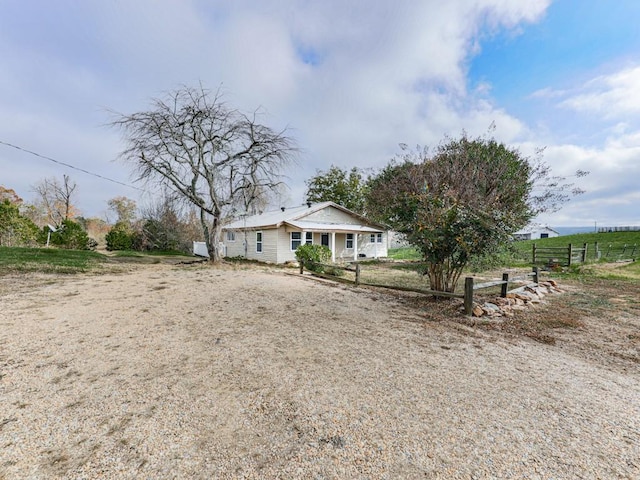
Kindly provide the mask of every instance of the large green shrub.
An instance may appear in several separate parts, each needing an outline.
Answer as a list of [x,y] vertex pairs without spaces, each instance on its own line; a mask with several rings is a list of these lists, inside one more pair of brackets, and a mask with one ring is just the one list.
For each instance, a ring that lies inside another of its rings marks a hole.
[[[68,219],[65,219],[55,232],[51,232],[50,239],[50,245],[53,245],[62,248],[78,250],[91,250],[92,243],[87,233],[80,224]],[[49,227],[43,227],[41,234],[45,242],[49,232]]]
[[324,267],[320,264],[327,263],[331,257],[331,250],[326,246],[314,244],[305,244],[298,247],[295,252],[296,259],[300,262],[304,262],[305,267],[312,271],[318,272],[320,273],[324,271]]
[[127,223],[123,222],[117,222],[106,235],[105,239],[107,246],[107,250],[111,251],[122,250],[132,250],[134,245],[135,238],[135,234]]

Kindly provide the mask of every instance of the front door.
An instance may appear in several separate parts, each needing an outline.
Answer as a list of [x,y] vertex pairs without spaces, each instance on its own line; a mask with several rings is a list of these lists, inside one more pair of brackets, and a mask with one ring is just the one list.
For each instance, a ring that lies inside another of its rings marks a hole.
[[322,233],[321,236],[321,245],[324,246],[329,247],[329,234],[327,233]]

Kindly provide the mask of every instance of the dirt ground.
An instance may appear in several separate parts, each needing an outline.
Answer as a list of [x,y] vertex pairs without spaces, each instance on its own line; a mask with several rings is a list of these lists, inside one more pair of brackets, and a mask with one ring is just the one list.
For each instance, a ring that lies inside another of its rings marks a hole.
[[342,285],[298,275],[296,271],[258,267],[190,265],[135,265],[98,275],[51,276],[31,275],[0,277],[0,479],[101,478],[341,478],[590,478],[640,478],[640,282],[595,281],[588,285],[561,284],[566,293],[547,297],[548,302],[506,321],[476,323],[459,315],[457,306],[433,302],[418,295]]

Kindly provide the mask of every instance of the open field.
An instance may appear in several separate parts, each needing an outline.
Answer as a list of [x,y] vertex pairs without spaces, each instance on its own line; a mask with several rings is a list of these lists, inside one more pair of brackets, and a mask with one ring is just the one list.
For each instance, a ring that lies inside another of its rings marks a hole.
[[338,285],[286,270],[240,265],[212,268],[207,265],[120,264],[112,273],[64,275],[25,273],[0,276],[0,479],[118,478],[640,478],[640,282],[619,279],[565,280],[565,293],[509,321],[477,325],[457,315],[457,307],[410,294]]
[[[579,248],[587,244],[587,262],[602,261],[615,261],[622,258],[627,259],[634,257],[637,259],[640,255],[640,230],[630,232],[618,232],[584,233],[535,240],[515,241],[510,245],[511,249],[505,249],[500,258],[506,264],[519,265],[530,264],[532,260],[532,248],[534,243],[541,248],[567,248],[569,244]],[[414,247],[390,248],[389,255],[393,259],[420,261],[420,255]],[[596,244],[601,256],[597,259]],[[631,255],[634,250],[636,244],[635,255]]]

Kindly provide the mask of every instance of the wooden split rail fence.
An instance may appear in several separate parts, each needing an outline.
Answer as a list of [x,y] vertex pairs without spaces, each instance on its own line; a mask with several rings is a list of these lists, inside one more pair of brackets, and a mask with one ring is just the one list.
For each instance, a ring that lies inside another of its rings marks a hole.
[[[505,298],[509,292],[509,283],[525,281],[531,277],[532,281],[529,285],[537,286],[539,282],[539,269],[535,265],[532,272],[527,274],[511,278],[508,272],[503,273],[502,280],[493,281],[476,284],[473,277],[465,277],[464,293],[446,292],[405,287],[365,283],[361,282],[361,265],[357,263],[353,266],[349,265],[332,265],[313,263],[312,268],[306,268],[315,275],[344,283],[353,284],[357,286],[364,285],[420,293],[438,297],[459,298],[463,299],[465,315],[472,315],[474,292],[477,290],[500,286],[501,288],[500,296]],[[328,272],[339,270],[353,272],[355,273],[355,281],[343,278],[327,273],[316,271],[315,266],[321,266]],[[305,263],[300,261],[300,274],[304,274]]]

